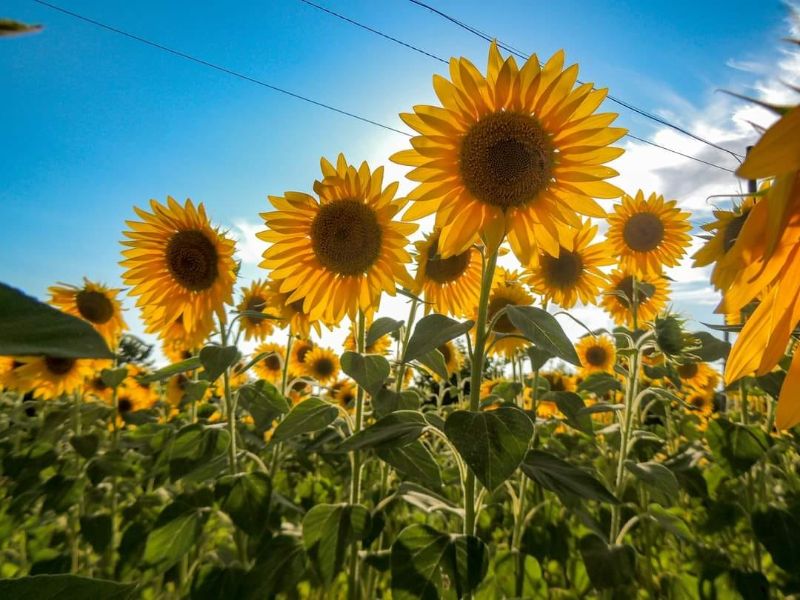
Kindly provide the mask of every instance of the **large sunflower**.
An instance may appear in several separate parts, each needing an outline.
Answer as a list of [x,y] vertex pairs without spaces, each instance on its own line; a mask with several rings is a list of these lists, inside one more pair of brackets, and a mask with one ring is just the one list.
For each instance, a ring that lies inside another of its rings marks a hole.
[[235,244],[209,222],[202,203],[197,207],[189,200],[182,206],[169,196],[166,206],[152,199],[150,205],[152,214],[135,206],[136,213],[143,221],[126,221],[131,230],[124,233],[127,239],[121,243],[128,248],[122,253],[125,258],[120,264],[127,269],[122,278],[132,288],[129,294],[136,296],[149,332],[160,331],[177,322],[178,316],[186,339],[194,347],[201,345],[212,328],[215,313],[220,319],[225,319],[225,305],[231,303],[237,267],[234,257]]
[[[250,286],[241,288],[242,296],[241,300],[237,306],[237,311],[247,311],[265,314],[271,314],[268,308],[269,287],[267,282],[260,280],[252,281]],[[246,341],[252,339],[259,341],[263,340],[274,332],[274,326],[271,319],[245,316],[240,317],[240,325]]]
[[15,369],[15,377],[18,389],[22,392],[32,392],[34,397],[46,400],[57,398],[64,394],[69,394],[82,389],[85,380],[92,376],[97,362],[89,359],[80,359],[45,357],[28,357],[18,359],[23,364]]
[[675,200],[665,201],[663,196],[652,193],[646,198],[640,189],[634,197],[623,195],[621,203],[614,206],[615,213],[608,217],[609,227],[607,238],[615,256],[619,258],[620,266],[636,274],[659,273],[666,267],[676,267],[691,241],[690,230],[689,213],[680,211]]
[[650,321],[665,308],[670,291],[666,278],[659,274],[649,274],[639,277],[635,277],[628,272],[620,270],[616,270],[611,273],[609,286],[604,290],[603,298],[601,304],[617,325],[633,326],[632,304],[634,280],[636,281],[636,295],[638,299],[637,318],[639,323]]
[[599,268],[613,264],[615,260],[611,255],[607,242],[590,245],[597,232],[597,226],[593,226],[589,221],[585,221],[580,228],[571,231],[562,241],[557,256],[542,252],[532,267],[527,271],[525,280],[535,292],[543,295],[545,299],[553,301],[563,308],[571,308],[579,301],[586,304],[595,302],[599,290],[607,284],[607,275]]
[[68,314],[79,317],[89,322],[102,336],[111,349],[116,347],[119,336],[127,327],[122,315],[121,303],[117,297],[121,290],[110,288],[102,284],[92,282],[85,278],[82,287],[65,284],[50,287],[49,291],[51,295],[50,303]]
[[480,291],[482,265],[480,252],[472,245],[464,251],[444,259],[439,252],[438,243],[441,231],[437,229],[420,241],[415,242],[417,271],[416,270],[414,292],[423,295],[423,299],[427,302],[426,310],[432,310],[438,313],[458,317],[465,317],[473,313],[478,303]]
[[[488,301],[487,320],[491,321],[498,312],[507,306],[528,306],[532,304],[534,299],[526,290],[519,278],[519,274],[515,271],[508,271],[500,266],[496,271]],[[508,357],[516,350],[529,345],[522,337],[503,337],[512,335],[521,336],[521,332],[515,328],[506,314],[502,314],[497,320],[487,340],[487,347],[491,346],[491,351],[496,354],[502,354]]]
[[305,375],[312,378],[322,385],[326,385],[336,380],[339,374],[339,360],[336,354],[331,350],[326,348],[316,347],[308,352],[305,356],[303,363],[305,368]]
[[624,150],[607,146],[625,135],[626,129],[608,127],[618,115],[611,113],[593,113],[606,97],[607,90],[596,90],[590,82],[575,87],[578,71],[577,64],[564,69],[564,51],[559,51],[542,66],[533,54],[520,69],[513,57],[503,59],[495,43],[491,43],[486,77],[466,58],[450,60],[450,79],[435,75],[432,83],[442,106],[414,106],[414,113],[401,114],[401,118],[420,135],[411,139],[413,148],[394,154],[392,161],[415,168],[406,176],[419,184],[409,196],[415,203],[403,217],[412,221],[436,212],[436,225],[442,229],[438,252],[445,258],[465,252],[480,236],[491,249],[497,247],[506,234],[515,254],[523,264],[530,264],[538,246],[555,255],[566,227],[581,225],[576,213],[599,217],[606,216],[602,208],[591,198],[617,198],[622,192],[605,180],[618,174],[604,164],[620,156]]
[[268,353],[265,357],[259,361],[253,366],[256,373],[260,378],[274,383],[278,383],[282,381],[284,359],[286,352],[285,347],[275,343],[265,343],[258,346],[254,351],[254,355],[258,355],[264,353]]
[[340,153],[335,167],[323,158],[321,162],[323,180],[314,182],[314,190],[319,199],[299,192],[288,192],[282,197],[270,196],[270,201],[277,210],[261,214],[268,229],[257,236],[271,245],[263,254],[262,267],[272,269],[272,278],[280,282],[279,291],[289,294],[287,302],[303,300],[303,309],[313,319],[321,318],[328,323],[338,323],[346,314],[355,319],[357,309],[364,311],[378,308],[382,291],[394,295],[398,282],[410,289],[412,281],[404,265],[412,260],[405,248],[408,236],[416,230],[417,225],[392,221],[406,203],[406,199],[393,199],[399,184],[393,183],[383,188],[383,167],[371,172],[365,161],[358,169],[348,164]]
[[582,366],[582,374],[585,376],[593,373],[602,372],[613,374],[616,357],[616,348],[613,339],[606,335],[602,335],[596,336],[588,335],[581,338],[576,346],[576,350]]

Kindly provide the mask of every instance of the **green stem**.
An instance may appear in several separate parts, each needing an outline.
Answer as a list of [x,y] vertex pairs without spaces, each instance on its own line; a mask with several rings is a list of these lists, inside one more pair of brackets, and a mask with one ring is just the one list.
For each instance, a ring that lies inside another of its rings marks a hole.
[[[351,546],[348,593],[348,597],[352,600],[359,598],[358,588],[359,578],[358,541],[354,540]],[[361,489],[361,453],[357,450],[352,453],[352,470],[349,503],[353,505],[360,503]],[[364,390],[360,385],[357,390],[355,419],[353,430],[354,435],[362,429],[364,405]],[[357,350],[360,355],[364,353],[366,333],[365,328],[365,314],[359,309],[357,327]]]
[[404,328],[404,332],[399,361],[397,376],[397,380],[395,383],[395,390],[398,394],[401,390],[406,366],[404,358],[405,350],[409,341],[418,306],[418,302],[416,299],[412,299],[407,323]]

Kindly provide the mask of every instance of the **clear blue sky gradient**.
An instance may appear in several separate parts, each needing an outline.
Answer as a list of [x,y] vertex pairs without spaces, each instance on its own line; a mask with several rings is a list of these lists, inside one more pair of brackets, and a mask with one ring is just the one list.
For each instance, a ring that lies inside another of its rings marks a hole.
[[[269,209],[265,196],[291,189],[307,190],[318,173],[318,158],[344,152],[352,162],[375,156],[380,149],[407,144],[406,138],[287,97],[96,28],[26,0],[4,0],[0,15],[46,25],[42,34],[0,40],[0,224],[0,279],[43,298],[54,281],[79,282],[83,276],[120,286],[119,243],[125,219],[133,217],[132,206],[171,196],[204,202],[214,221],[228,227],[238,220],[258,221],[258,212]],[[774,61],[787,10],[780,2],[682,1],[523,1],[496,3],[429,0],[434,5],[520,49],[544,56],[565,47],[568,61],[581,64],[581,79],[611,88],[612,93],[649,111],[678,109],[670,103],[675,95],[701,106],[716,89],[742,89],[753,77],[725,66],[728,59]],[[402,129],[398,114],[416,104],[434,102],[430,76],[445,66],[296,1],[236,2],[53,0],[65,8],[285,88]],[[484,67],[487,43],[404,0],[319,0],[320,4],[442,56],[463,55]],[[622,110],[620,123],[645,138],[654,130],[651,122]]]

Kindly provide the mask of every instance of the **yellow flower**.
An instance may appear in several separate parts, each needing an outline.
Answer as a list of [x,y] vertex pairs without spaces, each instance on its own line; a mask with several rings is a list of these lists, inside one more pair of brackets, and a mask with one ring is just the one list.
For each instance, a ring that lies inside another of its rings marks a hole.
[[571,308],[579,301],[585,304],[594,303],[600,288],[604,287],[608,280],[606,274],[599,268],[613,264],[615,260],[611,255],[607,244],[603,242],[589,246],[596,234],[598,228],[586,220],[579,228],[569,233],[561,243],[557,256],[542,252],[532,267],[527,271],[525,280],[535,292],[543,295],[545,299],[554,301],[563,308]]
[[684,401],[703,417],[709,417],[713,411],[714,395],[714,390],[710,389],[690,387],[686,392],[684,396]]
[[491,43],[486,77],[466,58],[450,60],[450,80],[435,75],[432,83],[442,106],[414,106],[414,113],[401,114],[402,120],[421,135],[411,138],[413,148],[392,155],[393,162],[414,167],[406,177],[420,183],[408,196],[415,202],[403,218],[412,221],[436,212],[436,226],[441,228],[438,252],[445,258],[464,252],[481,237],[490,250],[497,248],[506,234],[514,253],[524,265],[529,264],[539,247],[555,255],[566,228],[581,225],[577,213],[603,218],[605,212],[592,198],[617,198],[622,191],[605,180],[618,174],[604,164],[620,156],[624,150],[607,146],[626,134],[624,129],[608,127],[618,115],[610,113],[594,114],[608,92],[587,83],[575,87],[578,71],[577,64],[564,69],[564,51],[559,51],[542,67],[534,54],[520,68],[513,57],[503,59],[495,43]]
[[715,390],[720,378],[716,370],[707,363],[703,362],[687,362],[676,367],[676,370],[683,385],[698,389]]
[[[633,322],[632,302],[634,278],[630,273],[616,269],[610,276],[610,284],[605,290],[601,304],[618,325],[632,326]],[[669,286],[666,279],[661,275],[653,274],[636,277],[638,305],[637,316],[639,324],[652,320],[666,305],[669,293]]]
[[337,404],[351,413],[354,409],[357,392],[357,387],[353,381],[348,379],[344,379],[337,382],[330,387],[330,394]]
[[461,352],[456,344],[452,341],[448,341],[437,348],[443,356],[448,374],[452,376],[452,375],[460,370],[464,360]]
[[[242,298],[237,307],[238,312],[246,311],[271,314],[271,308],[267,302],[269,295],[268,283],[261,280],[252,281],[250,286],[241,288]],[[242,316],[239,320],[246,341],[252,339],[262,341],[273,333],[274,329],[273,321],[269,319],[246,316]]]
[[196,209],[190,199],[182,206],[169,196],[166,206],[152,199],[150,205],[152,214],[135,206],[135,211],[142,221],[127,221],[131,231],[126,231],[125,236],[122,266],[126,268],[123,279],[126,284],[132,287],[130,294],[138,297],[137,302],[149,332],[158,332],[170,326],[179,325],[183,330],[183,336],[192,347],[199,347],[213,327],[215,315],[225,320],[225,305],[231,303],[237,267],[234,258],[235,243],[210,224],[201,202]]
[[[185,374],[180,374],[172,376],[168,380],[166,393],[167,401],[173,408],[178,409],[184,397],[186,386],[192,380]],[[207,400],[211,395],[211,389],[207,389],[202,398],[198,399],[198,403]]]
[[616,348],[613,339],[606,335],[600,335],[596,337],[588,335],[581,338],[576,346],[576,350],[581,362],[582,368],[582,375],[586,376],[593,373],[602,372],[613,374],[616,357]]
[[577,390],[577,383],[575,377],[559,371],[540,372],[540,376],[544,377],[548,382],[551,391],[555,392],[564,391],[568,391],[573,392]]
[[[232,367],[229,379],[229,387],[232,393],[237,389],[250,381],[247,373],[243,371],[245,364],[241,362]],[[223,377],[219,377],[214,384],[214,395],[220,398],[224,398],[224,381]]]
[[339,374],[339,360],[336,354],[331,350],[326,348],[316,347],[306,353],[303,362],[305,370],[305,375],[314,379],[321,385],[325,385],[336,380]]
[[[389,333],[377,339],[373,344],[368,344],[365,349],[365,354],[375,354],[386,355],[391,346],[392,341]],[[355,332],[356,326],[355,322],[351,322],[349,332],[344,341],[344,348],[346,351],[357,352],[357,345],[355,339]],[[372,322],[372,318],[366,320],[366,329],[368,332]]]
[[256,363],[253,368],[256,374],[261,378],[274,384],[279,384],[282,380],[284,358],[286,354],[286,348],[276,343],[265,343],[258,346],[254,351],[254,355],[258,355],[264,353],[269,353],[265,357]]
[[283,323],[287,324],[291,333],[302,338],[309,338],[312,327],[319,336],[321,331],[319,320],[311,319],[310,315],[303,307],[303,300],[288,301],[291,294],[280,292],[280,281],[270,280],[267,284],[268,293],[267,294],[266,303],[269,307],[270,313],[279,318]]
[[51,295],[50,303],[64,312],[88,321],[104,339],[110,348],[116,348],[119,336],[127,327],[122,315],[121,303],[117,297],[121,290],[110,288],[101,284],[92,282],[84,277],[84,283],[81,287],[64,284],[49,287],[49,291]]
[[689,233],[691,226],[688,213],[680,211],[675,200],[665,201],[663,196],[652,193],[646,198],[640,189],[634,198],[624,194],[621,203],[615,205],[615,213],[608,217],[609,227],[607,238],[613,252],[619,259],[620,267],[638,275],[660,273],[664,267],[676,266],[686,250],[691,240]]
[[441,314],[464,317],[472,314],[477,306],[480,290],[482,264],[480,252],[473,246],[468,247],[465,251],[446,258],[442,257],[438,249],[440,230],[435,230],[423,240],[415,242],[417,271],[416,270],[414,293],[421,294],[426,302],[426,311],[432,310]]
[[18,359],[23,364],[15,369],[15,377],[19,391],[24,392],[32,392],[34,397],[46,400],[57,398],[64,394],[70,394],[82,389],[85,379],[92,376],[95,366],[95,361],[87,359],[78,359],[47,357],[29,357]]
[[287,192],[284,197],[269,196],[277,211],[262,213],[268,229],[257,236],[271,245],[263,254],[262,268],[272,269],[271,277],[280,282],[279,291],[290,294],[286,302],[303,301],[303,309],[313,319],[321,319],[330,324],[339,323],[346,314],[354,318],[357,311],[377,310],[382,291],[394,295],[398,282],[410,289],[412,282],[404,265],[412,260],[405,248],[408,236],[416,230],[417,225],[392,221],[407,199],[393,199],[399,184],[393,183],[383,188],[383,167],[371,172],[365,161],[358,169],[348,164],[340,153],[335,167],[325,159],[321,160],[323,179],[314,183],[314,190],[318,198],[298,192]]
[[[519,278],[519,274],[515,271],[509,271],[499,266],[496,271],[489,297],[488,308],[488,318],[490,322],[498,312],[507,306],[530,306],[533,302],[533,298],[525,289]],[[488,337],[488,343],[491,347],[491,352],[509,357],[515,351],[528,345],[527,341],[518,337],[500,337],[504,335],[521,335],[520,331],[515,328],[505,313],[499,317],[494,325],[493,331]]]
[[298,339],[293,342],[290,353],[288,369],[289,375],[293,377],[301,377],[306,374],[305,359],[309,352],[315,348],[315,344],[311,340]]
[[24,363],[21,358],[0,356],[0,391],[7,390],[15,390],[19,388],[18,375],[18,368],[24,365]]

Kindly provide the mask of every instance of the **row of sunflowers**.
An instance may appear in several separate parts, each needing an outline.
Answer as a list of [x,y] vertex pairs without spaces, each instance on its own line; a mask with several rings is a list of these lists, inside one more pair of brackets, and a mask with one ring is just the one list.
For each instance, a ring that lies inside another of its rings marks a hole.
[[[0,596],[150,598],[645,598],[786,597],[800,593],[800,363],[794,352],[800,295],[800,107],[773,107],[779,118],[749,153],[737,175],[763,184],[707,224],[694,266],[713,267],[711,282],[722,295],[723,334],[689,330],[686,319],[671,312],[669,270],[685,258],[692,239],[691,215],[657,193],[626,193],[610,182],[624,129],[612,126],[617,115],[598,111],[608,91],[579,81],[560,51],[543,63],[534,55],[520,65],[491,44],[485,74],[466,58],[450,60],[449,75],[432,78],[439,106],[417,106],[400,117],[417,135],[390,160],[409,168],[410,194],[398,198],[399,183],[384,183],[384,168],[324,159],[310,191],[270,196],[262,233],[264,279],[242,283],[233,239],[209,219],[202,203],[153,200],[128,222],[122,243],[123,289],[92,282],[51,287],[48,307],[3,285],[0,303],[16,307],[0,320]],[[133,298],[147,332],[157,338],[166,363],[156,367],[152,348],[127,331],[122,293]],[[617,323],[613,330],[596,330],[567,311],[596,303]],[[381,315],[383,294],[404,298],[408,315]],[[326,331],[350,327],[342,348],[325,347]],[[570,319],[586,331],[574,345],[561,326]],[[518,269],[498,265],[498,258],[517,261]]]

